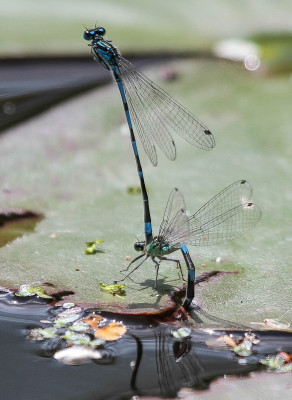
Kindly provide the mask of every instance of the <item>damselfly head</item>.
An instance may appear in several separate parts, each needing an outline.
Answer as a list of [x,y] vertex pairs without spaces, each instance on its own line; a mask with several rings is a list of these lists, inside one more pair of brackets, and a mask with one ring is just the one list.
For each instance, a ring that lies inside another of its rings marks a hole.
[[144,251],[145,247],[145,241],[138,241],[138,240],[134,243],[134,247],[135,251],[140,251],[138,252]]
[[89,29],[85,30],[83,34],[83,38],[88,41],[91,40],[98,39],[96,38],[101,37],[105,35],[106,31],[103,27],[96,27],[93,29]]

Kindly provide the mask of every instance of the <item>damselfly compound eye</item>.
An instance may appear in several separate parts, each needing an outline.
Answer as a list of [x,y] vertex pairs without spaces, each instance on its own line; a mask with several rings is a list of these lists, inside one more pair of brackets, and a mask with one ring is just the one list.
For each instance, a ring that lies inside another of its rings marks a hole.
[[98,27],[93,29],[87,30],[83,33],[83,37],[84,39],[89,41],[90,40],[96,39],[99,36],[104,36],[106,32],[106,30],[102,27]]
[[84,30],[83,37],[84,39],[90,41],[88,40],[92,40],[92,35],[90,31],[86,30],[85,32]]
[[135,242],[134,245],[134,250],[137,251],[142,251],[144,250],[145,242]]
[[99,27],[95,29],[96,33],[97,34],[101,36],[104,36],[106,32],[106,31],[103,27]]

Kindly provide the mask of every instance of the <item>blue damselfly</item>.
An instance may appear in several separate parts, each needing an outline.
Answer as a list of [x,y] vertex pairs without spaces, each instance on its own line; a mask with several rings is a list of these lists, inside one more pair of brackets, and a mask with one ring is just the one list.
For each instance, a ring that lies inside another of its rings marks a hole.
[[250,201],[252,193],[251,185],[245,180],[240,180],[233,183],[220,192],[199,209],[196,213],[188,217],[186,214],[186,209],[183,197],[176,187],[171,192],[167,203],[158,235],[148,244],[143,241],[137,241],[134,245],[135,251],[140,251],[143,253],[135,258],[128,266],[126,270],[139,259],[144,258],[122,280],[126,279],[130,275],[136,270],[149,258],[154,262],[156,270],[155,289],[156,289],[159,266],[161,261],[166,260],[176,261],[180,267],[179,260],[167,259],[167,255],[181,249],[188,267],[188,277],[187,294],[184,303],[184,307],[188,309],[194,297],[194,289],[195,267],[189,255],[186,245],[202,246],[213,245],[233,240],[251,229],[259,221],[261,214],[259,207]]
[[174,160],[176,156],[176,148],[171,135],[173,130],[193,145],[204,150],[211,150],[215,144],[213,136],[207,127],[162,89],[156,85],[124,58],[120,54],[110,41],[103,38],[106,32],[103,27],[96,27],[92,29],[86,29],[83,35],[84,39],[91,42],[89,45],[95,61],[105,68],[111,71],[119,88],[122,99],[127,121],[129,127],[132,145],[135,156],[142,192],[144,207],[145,239],[147,244],[153,240],[150,211],[148,198],[133,128],[137,131],[144,149],[153,165],[157,165],[157,155],[154,142],[158,145],[169,159]]

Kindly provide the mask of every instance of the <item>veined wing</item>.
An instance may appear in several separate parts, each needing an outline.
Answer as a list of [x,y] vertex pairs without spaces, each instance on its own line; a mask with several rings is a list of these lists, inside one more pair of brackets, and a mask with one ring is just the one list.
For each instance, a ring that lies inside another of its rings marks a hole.
[[250,201],[252,190],[251,186],[246,180],[241,180],[235,182],[220,192],[202,207],[192,216],[188,218],[190,229],[190,239],[187,243],[193,245],[212,245],[232,240],[248,231],[257,224],[261,216],[261,212],[259,207]]
[[190,233],[188,218],[185,213],[185,203],[183,197],[177,188],[173,188],[171,192],[164,212],[162,223],[161,223],[158,236],[162,239],[163,242],[174,246],[175,247],[179,248],[181,242],[189,241]]
[[176,132],[191,144],[199,148],[206,150],[211,150],[215,145],[215,141],[213,136],[206,126],[161,88],[156,85],[141,72],[136,69],[131,63],[122,57],[120,57],[119,65],[131,116],[144,148],[153,165],[157,165],[157,157],[155,149],[154,142],[158,145],[169,159],[174,160],[176,156],[176,150],[174,142],[171,136],[172,132]]

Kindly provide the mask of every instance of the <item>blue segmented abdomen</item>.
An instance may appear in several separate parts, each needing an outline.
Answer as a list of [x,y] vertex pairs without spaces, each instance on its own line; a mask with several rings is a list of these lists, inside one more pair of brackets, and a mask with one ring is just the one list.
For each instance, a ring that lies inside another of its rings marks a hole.
[[186,245],[184,244],[181,245],[181,249],[186,255],[188,253],[188,249]]
[[135,141],[132,141],[132,146],[135,154],[137,157],[138,153],[137,146]]
[[146,222],[148,223],[145,223],[145,233],[147,234],[151,234],[152,232],[152,227],[150,222]]

